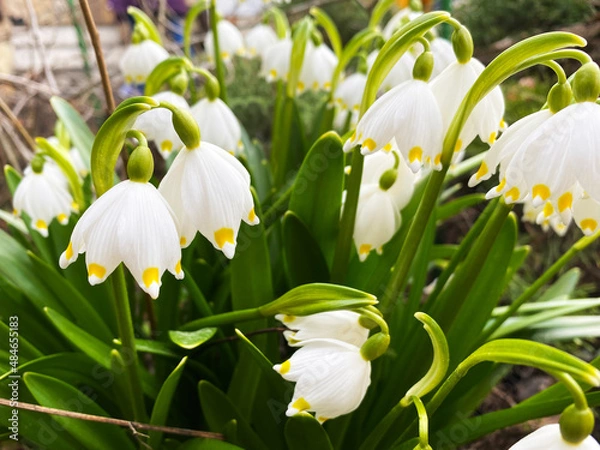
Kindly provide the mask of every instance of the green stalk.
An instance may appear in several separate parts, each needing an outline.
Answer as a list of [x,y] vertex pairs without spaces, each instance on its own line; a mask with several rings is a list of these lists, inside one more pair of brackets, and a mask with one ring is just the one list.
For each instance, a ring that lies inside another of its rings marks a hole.
[[123,266],[119,264],[112,277],[112,284],[114,292],[115,304],[115,310],[118,326],[120,339],[122,344],[121,353],[125,361],[125,367],[128,385],[128,391],[131,397],[130,399],[135,421],[143,422],[147,419],[140,379],[139,366],[135,344],[135,338],[125,277]]
[[513,302],[503,314],[495,319],[491,326],[485,329],[479,340],[480,344],[486,341],[507,319],[513,316],[522,305],[528,301],[564,267],[571,260],[600,237],[600,232],[590,236],[585,236],[581,238],[564,254],[531,285]]
[[216,74],[220,87],[220,98],[227,104],[227,91],[225,83],[225,70],[223,61],[221,57],[218,32],[217,31],[218,20],[216,8],[216,0],[211,0],[209,11],[210,24],[213,35],[214,50],[216,69]]

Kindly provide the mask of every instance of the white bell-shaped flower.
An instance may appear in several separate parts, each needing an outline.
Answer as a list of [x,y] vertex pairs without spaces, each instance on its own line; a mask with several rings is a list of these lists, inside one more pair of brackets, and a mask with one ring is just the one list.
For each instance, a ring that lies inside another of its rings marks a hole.
[[561,434],[559,424],[552,424],[541,427],[512,446],[508,450],[537,450],[541,449],[548,450],[596,450],[600,449],[600,444],[591,436],[589,436],[581,442],[577,444],[570,443],[564,440]]
[[357,121],[363,94],[366,86],[367,76],[361,73],[354,73],[341,81],[335,91],[333,98],[334,104],[338,109],[336,114],[343,117],[344,122],[348,116],[346,115],[351,113],[351,119],[350,124],[353,128],[356,125]]
[[591,197],[584,192],[580,187],[579,189],[575,189],[575,195],[572,209],[573,219],[577,225],[583,232],[586,235],[592,235],[600,229],[598,226],[600,223],[600,202]]
[[532,223],[539,225],[545,232],[551,229],[559,236],[564,236],[568,230],[569,226],[563,223],[560,216],[553,209],[549,203],[535,207],[533,205],[529,197],[523,202],[523,214],[522,221]]
[[[219,20],[217,26],[217,31],[219,39],[220,58],[226,63],[230,63],[232,60],[234,55],[244,56],[246,52],[245,48],[244,37],[238,28],[233,24],[226,20]],[[204,43],[205,50],[211,62],[215,62],[214,47],[214,42],[212,30],[209,30],[206,35]]]
[[323,43],[315,47],[310,41],[306,47],[303,64],[301,70],[297,88],[300,93],[306,89],[329,91],[331,87],[331,81],[336,67],[338,63],[338,59],[334,52],[329,47]]
[[[390,152],[380,152],[365,159],[363,175],[360,189],[353,237],[360,260],[364,261],[372,250],[376,250],[381,255],[383,245],[391,239],[401,226],[401,211],[409,202],[414,191],[415,176],[403,160],[397,156],[393,157],[394,150]],[[385,172],[393,168],[397,158],[398,164],[396,177],[391,186],[382,186],[381,179]],[[391,145],[395,146],[395,140]]]
[[281,364],[275,365],[274,369],[286,380],[296,382],[293,396],[286,412],[286,416],[292,416],[302,411],[315,412],[316,419],[322,423],[327,420],[352,412],[360,405],[370,383],[371,363],[362,357],[359,347],[336,339],[314,339],[305,342],[301,348],[294,353],[290,359]]
[[273,82],[279,80],[287,81],[289,73],[292,47],[292,40],[288,37],[280,40],[266,49],[262,61],[260,75],[265,78],[267,82]]
[[336,339],[360,347],[365,343],[369,335],[369,329],[362,326],[359,322],[360,314],[353,311],[342,310],[338,311],[331,311],[313,314],[306,316],[277,315],[274,317],[291,330],[284,331],[284,336],[290,346],[298,347],[313,339]]
[[258,56],[263,60],[269,47],[277,43],[278,39],[276,33],[269,25],[263,24],[259,24],[254,27],[246,34],[245,38],[247,51],[249,56],[252,57]]
[[[183,147],[183,143],[176,132],[172,122],[172,111],[162,107],[150,110],[141,114],[137,119],[133,127],[142,132],[150,140],[154,141],[161,154],[165,159],[169,157],[173,151],[178,151]],[[181,96],[170,91],[165,91],[152,96],[155,100],[167,102],[179,109],[188,112],[190,108],[186,100]]]
[[418,11],[415,11],[408,7],[406,7],[394,14],[386,24],[382,32],[383,37],[387,40],[391,37],[393,33],[406,23],[422,15],[422,12]]
[[[431,88],[438,102],[443,117],[444,133],[448,130],[449,126],[466,94],[484,69],[484,65],[473,57],[466,63],[461,63],[457,61],[451,64],[431,82]],[[468,118],[461,132],[455,148],[455,153],[461,153],[472,141],[478,134],[482,141],[491,145],[495,142],[499,130],[503,129],[504,99],[500,88],[496,87],[478,103]]]
[[191,107],[191,114],[196,121],[200,129],[203,141],[213,144],[227,151],[232,154],[237,154],[243,147],[241,139],[242,134],[240,125],[236,117],[227,104],[218,98],[212,99],[204,98]]
[[48,237],[48,226],[55,217],[62,226],[68,223],[71,212],[76,210],[73,199],[67,187],[66,179],[58,167],[50,162],[45,162],[40,170],[36,171],[29,167],[24,171],[24,176],[18,185],[13,198],[13,211],[16,216],[24,212],[28,215],[31,221],[31,227],[40,233],[43,237]]
[[130,44],[122,56],[120,62],[120,68],[127,84],[141,84],[145,83],[146,79],[157,65],[169,57],[168,52],[159,44],[149,39],[140,42]]
[[429,84],[420,80],[410,80],[399,85],[386,93],[374,102],[360,120],[353,135],[344,143],[344,151],[349,151],[357,145],[361,145],[361,153],[368,154],[383,149],[391,149],[391,141],[395,138],[399,151],[413,172],[417,172],[423,164],[437,170],[441,169],[441,157],[443,133],[443,126],[442,115]]
[[192,149],[185,148],[178,154],[166,175],[160,183],[159,190],[171,206],[180,223],[181,246],[186,247],[191,243],[197,230],[212,243],[215,248],[222,251],[226,257],[230,259],[234,256],[238,231],[242,220],[251,225],[259,224],[259,220],[254,211],[254,204],[250,189],[250,175],[243,165],[226,150],[207,142],[202,142],[198,148]]
[[[412,73],[415,62],[415,58],[409,50],[403,54],[390,71],[381,84],[380,89],[385,92],[399,85],[404,82],[412,79]],[[370,71],[378,55],[379,51],[372,51],[367,57],[367,65]]]
[[177,219],[168,204],[155,187],[149,183],[125,180],[112,187],[89,207],[76,224],[67,248],[61,255],[59,263],[63,269],[75,261],[80,253],[86,252],[86,261],[89,283],[95,285],[104,281],[122,261],[127,267],[140,287],[153,298],[158,298],[162,275],[166,269],[178,279],[183,278]]
[[449,66],[457,61],[451,42],[446,39],[440,37],[436,37],[430,41],[430,51],[432,52],[434,59],[434,63],[431,78],[434,79]]

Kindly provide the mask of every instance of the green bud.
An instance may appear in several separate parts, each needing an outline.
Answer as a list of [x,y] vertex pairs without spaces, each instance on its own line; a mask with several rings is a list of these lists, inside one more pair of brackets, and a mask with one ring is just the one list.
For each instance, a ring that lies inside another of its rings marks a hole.
[[[185,111],[180,110],[170,104],[169,108],[172,112],[172,121],[174,128],[182,141],[188,149],[192,149],[197,148],[200,144],[200,131],[196,122],[190,113]],[[166,105],[166,102],[161,102],[162,107]]]
[[390,335],[380,332],[368,338],[366,342],[362,346],[360,350],[362,357],[366,360],[371,361],[376,359],[383,355],[387,350],[389,346],[390,340]]
[[575,74],[573,80],[573,92],[576,102],[584,102],[586,101],[595,102],[600,94],[600,69],[597,64],[593,62],[590,62],[583,65]]
[[418,57],[414,65],[413,70],[413,78],[417,80],[421,80],[427,82],[430,78],[433,70],[434,64],[434,58],[432,52],[428,51],[425,51]]
[[573,96],[571,87],[569,83],[565,82],[566,83],[556,83],[551,89],[548,94],[547,100],[549,108],[552,113],[556,113],[570,104],[572,100]]
[[467,28],[461,25],[460,28],[456,29],[453,33],[451,39],[453,49],[458,61],[462,64],[467,63],[472,57],[474,48],[473,43],[472,37],[470,33]]
[[594,415],[590,408],[582,409],[584,410],[578,409],[573,405],[569,405],[562,413],[559,420],[561,434],[564,440],[572,444],[578,444],[588,437],[592,432],[594,428]]
[[422,0],[410,0],[409,4],[409,8],[413,11],[418,12],[422,12],[423,10]]
[[132,43],[134,44],[138,44],[150,38],[150,34],[149,34],[147,29],[142,25],[136,23],[132,34]]
[[321,33],[318,31],[319,30],[313,29],[311,35],[311,40],[315,47],[317,47],[323,43],[323,37]]
[[189,82],[189,77],[187,71],[182,68],[178,73],[169,79],[169,83],[171,91],[179,95],[183,96],[187,90]]
[[30,163],[31,169],[32,167],[33,172],[38,174],[43,172],[43,168],[45,163],[45,159],[42,155],[38,154],[35,154]]
[[396,181],[398,173],[396,169],[392,168],[393,169],[389,169],[382,174],[379,181],[379,185],[382,190],[386,191],[393,186]]
[[152,154],[149,148],[140,144],[134,150],[130,156],[127,165],[127,172],[130,180],[136,182],[145,183],[149,181],[153,174],[154,168],[154,162]]

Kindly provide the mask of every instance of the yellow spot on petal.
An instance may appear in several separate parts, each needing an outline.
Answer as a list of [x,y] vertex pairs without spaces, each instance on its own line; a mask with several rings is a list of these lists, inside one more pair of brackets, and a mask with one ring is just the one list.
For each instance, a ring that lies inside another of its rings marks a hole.
[[101,265],[95,263],[91,263],[88,267],[88,277],[90,277],[94,276],[100,279],[103,279],[106,273],[106,268]]
[[391,143],[389,143],[387,144],[383,147],[383,149],[386,153],[387,152],[391,151],[392,147]]
[[455,145],[454,151],[455,153],[460,151],[462,147],[462,140],[460,139],[458,139]]
[[164,152],[171,152],[173,148],[173,144],[170,140],[166,140],[161,143],[161,150]]
[[133,78],[129,75],[128,74],[125,78],[126,85],[127,84],[132,84],[133,80]]
[[78,206],[77,202],[74,201],[71,203],[71,207],[73,211],[78,212],[79,210],[79,204]]
[[18,216],[19,214],[19,212],[15,209],[13,209],[13,215]]
[[483,161],[479,169],[476,174],[476,179],[478,180],[480,179],[488,173],[488,167],[486,163],[484,162]]
[[547,217],[551,216],[554,212],[554,209],[551,203],[549,202],[547,202],[544,207],[543,210],[544,216]]
[[506,127],[506,123],[504,119],[501,119],[501,120],[499,124],[499,128],[502,129]]
[[273,79],[277,78],[278,74],[276,70],[274,69],[270,69],[269,74]]
[[441,164],[441,154],[437,154],[434,159],[434,165],[436,165],[436,166],[440,164]]
[[68,246],[65,252],[66,259],[69,260],[73,257],[73,251],[72,242],[69,242]]
[[230,57],[230,56],[229,52],[225,51],[221,52],[221,54],[222,58],[226,59]]
[[138,75],[135,77],[135,81],[139,83],[142,83],[144,80],[144,76],[140,75]]
[[562,212],[567,209],[572,207],[573,198],[572,193],[568,192],[559,197],[558,202],[558,206],[559,212]]
[[429,155],[427,158],[426,156],[425,162],[426,160],[426,164],[430,164],[431,162],[431,158]]
[[305,88],[305,86],[303,82],[301,81],[300,80],[297,84],[297,89],[301,91],[303,91]]
[[214,233],[214,238],[217,243],[218,247],[222,249],[226,243],[235,244],[234,240],[233,229],[229,228],[221,228]]
[[546,200],[550,197],[550,189],[547,185],[543,184],[539,184],[534,186],[532,190],[532,194],[533,198],[538,197],[545,201]]
[[[367,138],[363,143],[363,147],[366,147],[369,151],[373,151],[376,147],[376,144],[374,140],[370,138]],[[360,140],[360,137],[359,138]]]
[[356,131],[354,131],[351,136],[350,139],[351,142],[354,142],[356,139]]
[[518,188],[517,187],[513,187],[510,189],[504,194],[507,199],[511,198],[513,202],[518,200],[520,196],[520,192]]
[[290,360],[287,360],[281,364],[280,367],[279,371],[281,375],[288,373],[291,367],[291,365]]
[[322,424],[323,423],[328,420],[329,420],[328,418],[321,416],[319,416],[317,420]]
[[180,246],[186,246],[184,245],[188,242],[187,241],[185,237],[181,237],[180,240]]
[[367,244],[362,244],[359,248],[359,254],[361,255],[365,255],[369,253],[371,251],[372,247],[371,245]]
[[496,140],[497,133],[496,132],[492,132],[489,137],[488,140],[488,141],[490,145],[494,143]]
[[36,228],[41,229],[47,229],[48,227],[45,221],[44,221],[40,219],[36,221],[35,226]]
[[296,409],[300,411],[308,410],[310,407],[310,405],[302,396],[292,403],[291,407]]
[[248,219],[251,223],[252,222],[256,219],[256,216],[254,208],[253,207],[248,215]]
[[65,222],[69,219],[68,218],[66,214],[62,213],[57,216],[57,219],[60,223]]
[[316,81],[314,81],[312,86],[315,90],[319,88],[319,83]]
[[145,269],[142,275],[142,279],[146,287],[150,287],[153,283],[159,283],[159,269],[155,267],[152,267]]
[[175,266],[175,271],[176,273],[180,273],[182,270],[181,265],[181,261],[179,260]]
[[582,220],[580,225],[583,230],[587,229],[591,232],[595,231],[598,225],[597,221],[593,219],[589,218]]
[[506,178],[503,178],[500,183],[496,188],[496,192],[500,192],[505,188],[507,181],[506,183]]
[[326,81],[323,85],[324,89],[329,90],[331,87],[331,83],[328,81]]
[[408,154],[408,158],[410,163],[414,162],[415,160],[422,161],[422,159],[423,151],[421,147],[418,146],[411,148]]

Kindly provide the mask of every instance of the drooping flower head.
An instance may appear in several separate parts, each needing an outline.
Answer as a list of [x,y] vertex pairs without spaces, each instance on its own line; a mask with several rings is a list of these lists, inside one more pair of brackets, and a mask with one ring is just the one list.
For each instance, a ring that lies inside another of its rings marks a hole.
[[149,39],[145,39],[137,43],[133,43],[128,46],[120,60],[120,68],[127,84],[143,84],[156,66],[161,62],[168,58],[168,52],[159,44]]
[[269,25],[263,24],[258,24],[249,31],[245,37],[248,56],[253,57],[257,56],[263,59],[269,47],[277,43],[278,39],[276,33]]
[[[412,79],[412,72],[415,62],[415,58],[410,51],[406,51],[399,59],[382,82],[380,89],[385,92],[403,83],[404,82]],[[370,71],[378,55],[379,51],[372,51],[367,57],[367,65]]]
[[202,139],[206,142],[213,144],[233,154],[239,153],[243,146],[241,139],[242,135],[241,128],[238,120],[227,104],[217,97],[213,99],[205,98],[197,102],[191,109],[191,114],[196,121],[202,133]]
[[[217,31],[219,39],[220,56],[224,62],[229,63],[232,61],[234,55],[244,56],[246,52],[244,38],[239,29],[233,24],[226,20],[219,20],[217,26]],[[211,62],[215,62],[214,47],[214,43],[212,30],[209,30],[206,35],[204,45],[205,50]]]
[[25,169],[24,176],[18,185],[13,198],[13,208],[15,215],[27,214],[31,222],[31,227],[43,236],[47,238],[49,224],[55,219],[62,225],[67,224],[72,211],[77,211],[77,207],[68,189],[68,184],[66,178],[56,164],[45,160],[40,156],[36,156],[30,165]]
[[[335,91],[333,98],[334,103],[338,110],[336,116],[340,116],[345,123],[349,113],[351,126],[355,126],[357,122],[361,102],[367,79],[366,75],[361,73],[354,73],[341,81]],[[340,129],[344,124],[342,123]]]
[[141,159],[150,162],[152,157],[148,148],[138,147],[131,155],[128,165],[128,171],[131,179],[123,181],[114,186],[96,200],[85,212],[75,226],[67,249],[62,253],[59,263],[63,269],[78,259],[79,254],[85,252],[88,275],[88,281],[93,285],[103,282],[121,262],[127,267],[140,287],[153,298],[158,298],[162,275],[166,269],[180,280],[184,275],[181,266],[181,251],[179,243],[178,221],[168,204],[153,185],[148,182],[154,168],[138,171],[135,167]]
[[315,46],[309,41],[307,44],[302,67],[297,88],[300,93],[306,89],[329,91],[331,87],[331,82],[334,71],[338,63],[338,58],[330,48],[323,43]]
[[230,260],[234,256],[238,231],[242,220],[251,225],[259,224],[259,220],[254,211],[254,204],[250,189],[250,175],[243,165],[227,151],[213,144],[203,141],[198,148],[185,148],[178,154],[166,175],[160,183],[159,190],[171,206],[181,225],[181,246],[186,247],[191,244],[197,230]]
[[[135,122],[134,127],[145,134],[148,139],[154,141],[160,152],[164,158],[168,158],[173,151],[178,151],[183,147],[183,143],[179,137],[172,123],[172,112],[166,108],[154,108],[140,115]],[[186,111],[190,110],[188,103],[182,96],[170,91],[165,91],[152,96],[155,100],[167,102],[179,109]]]
[[260,75],[265,78],[267,82],[273,82],[279,80],[287,81],[289,73],[291,53],[293,44],[291,38],[287,37],[280,40],[266,49],[262,59]]

